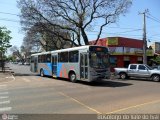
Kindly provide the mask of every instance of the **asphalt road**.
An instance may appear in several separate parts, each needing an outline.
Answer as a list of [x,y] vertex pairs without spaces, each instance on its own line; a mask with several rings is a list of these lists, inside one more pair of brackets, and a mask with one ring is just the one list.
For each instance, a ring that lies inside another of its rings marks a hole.
[[2,78],[10,81],[0,83],[0,113],[21,114],[149,114],[147,113],[154,114],[160,114],[160,82],[155,82],[144,80],[135,80],[133,79],[124,81],[119,79],[107,80],[91,83],[84,82],[72,83],[67,80],[60,80],[54,79],[50,77],[41,77],[37,75],[30,73],[29,66],[13,65],[9,65],[15,72],[16,77],[9,74]]

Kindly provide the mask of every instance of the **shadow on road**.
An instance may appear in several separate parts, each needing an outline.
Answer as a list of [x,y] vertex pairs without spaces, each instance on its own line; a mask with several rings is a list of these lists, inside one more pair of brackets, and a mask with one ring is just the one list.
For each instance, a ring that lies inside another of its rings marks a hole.
[[[117,81],[105,80],[102,80],[98,81],[88,82],[82,81],[78,81],[75,83],[72,84],[79,84],[91,86],[96,87],[121,87],[133,85],[134,84],[123,82]],[[31,74],[17,73],[16,72],[14,76],[37,76],[41,77],[42,76],[33,73]],[[56,79],[66,82],[70,82],[71,83],[69,79],[61,78],[54,78],[55,79]],[[53,77],[51,76],[45,76],[45,78],[51,78],[47,80],[53,80],[53,79]]]
[[38,75],[33,73],[29,74],[25,73],[14,73],[14,76],[38,76]]
[[[128,80],[139,81],[152,82],[156,82],[154,81],[149,78],[140,78],[132,77],[128,79]],[[159,82],[160,82],[160,81],[156,81]],[[126,81],[127,81],[127,80],[126,80]]]
[[103,81],[95,81],[90,83],[86,82],[80,82],[78,83],[83,84],[95,87],[121,87],[133,85],[134,84],[120,82],[116,81],[105,81],[101,80]]
[[[101,80],[99,81],[88,82],[82,81],[78,81],[75,83],[72,84],[79,84],[91,86],[96,87],[121,87],[133,85],[134,84],[121,82],[117,81],[113,81]],[[67,79],[58,78],[59,80],[63,80],[65,82],[71,82]]]

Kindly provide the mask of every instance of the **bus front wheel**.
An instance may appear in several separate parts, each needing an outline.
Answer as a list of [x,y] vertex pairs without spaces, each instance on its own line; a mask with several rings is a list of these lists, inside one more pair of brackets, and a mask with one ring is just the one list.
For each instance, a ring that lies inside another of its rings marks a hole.
[[44,72],[42,68],[40,71],[40,76],[43,77],[44,77]]
[[69,78],[71,82],[76,82],[76,74],[73,72],[72,72],[69,74]]

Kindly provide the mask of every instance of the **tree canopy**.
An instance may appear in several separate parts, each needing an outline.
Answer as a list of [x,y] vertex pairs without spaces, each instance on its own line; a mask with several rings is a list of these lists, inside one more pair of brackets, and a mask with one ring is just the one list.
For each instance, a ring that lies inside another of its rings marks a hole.
[[[20,19],[21,17],[21,24],[23,25],[23,29],[27,31],[29,31],[34,25],[42,26],[37,28],[38,29],[48,32],[46,33],[50,33],[58,38],[62,38],[59,40],[64,40],[70,42],[72,46],[73,45],[75,46],[79,46],[83,44],[87,45],[89,44],[89,40],[87,32],[88,32],[95,29],[95,24],[98,24],[98,27],[96,27],[96,31],[98,31],[95,44],[98,41],[105,26],[112,23],[115,23],[118,18],[121,14],[124,15],[132,4],[132,0],[19,0],[18,2],[18,6],[21,10]],[[69,37],[65,37],[64,32],[65,33],[70,36]],[[53,39],[53,41],[55,40],[56,41],[58,39]]]
[[11,37],[12,38],[10,35],[11,31],[7,30],[8,29],[4,27],[0,27],[0,52],[4,52],[2,53],[6,52],[7,48],[11,47],[10,42]]

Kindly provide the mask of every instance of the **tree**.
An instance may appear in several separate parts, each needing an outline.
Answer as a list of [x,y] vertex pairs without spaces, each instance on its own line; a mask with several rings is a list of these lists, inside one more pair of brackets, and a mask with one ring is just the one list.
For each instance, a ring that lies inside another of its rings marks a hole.
[[159,65],[160,63],[160,56],[157,56],[153,58],[152,57],[151,61],[156,64]]
[[0,52],[5,53],[7,49],[7,48],[11,47],[10,42],[11,37],[12,38],[9,34],[12,32],[8,30],[4,27],[0,27]]
[[[70,42],[70,43],[75,46],[81,46],[83,41],[85,45],[88,45],[89,43],[87,32],[94,29],[94,26],[98,21],[99,27],[96,27],[96,30],[98,30],[98,33],[97,38],[95,44],[96,44],[101,35],[102,32],[104,27],[109,24],[112,23],[116,22],[116,21],[121,14],[125,14],[130,6],[131,6],[132,2],[131,0],[19,0],[18,5],[18,6],[21,10],[21,16],[20,14],[21,22],[22,26],[23,24],[24,30],[26,30],[37,24],[42,26],[42,28],[44,28],[47,33],[49,32],[61,39]],[[53,28],[54,29],[49,29],[42,25],[47,24]],[[68,34],[69,34],[70,37],[66,37],[60,32],[64,32]],[[55,29],[57,30],[52,30]]]
[[7,48],[11,47],[10,42],[11,37],[10,36],[11,31],[8,30],[4,27],[0,27],[0,66],[2,67],[2,71],[6,70],[4,69],[5,65],[4,59],[5,61],[5,55],[4,55],[7,50]]
[[[29,47],[30,46],[32,51],[35,52],[39,52],[45,50],[45,51],[49,51],[57,49],[65,48],[71,45],[67,42],[66,42],[60,38],[56,38],[58,37],[56,36],[51,32],[49,32],[53,30],[53,28],[46,24],[43,24],[43,26],[39,24],[40,25],[35,25],[30,28],[27,32],[24,39],[23,40],[23,46]],[[63,34],[63,36],[70,37],[66,33],[61,31],[61,34]],[[56,31],[55,29],[54,31]]]
[[12,56],[16,56],[22,63],[22,65],[25,61],[24,55],[22,53],[18,48],[17,46],[14,46],[10,48],[11,53],[12,51]]

